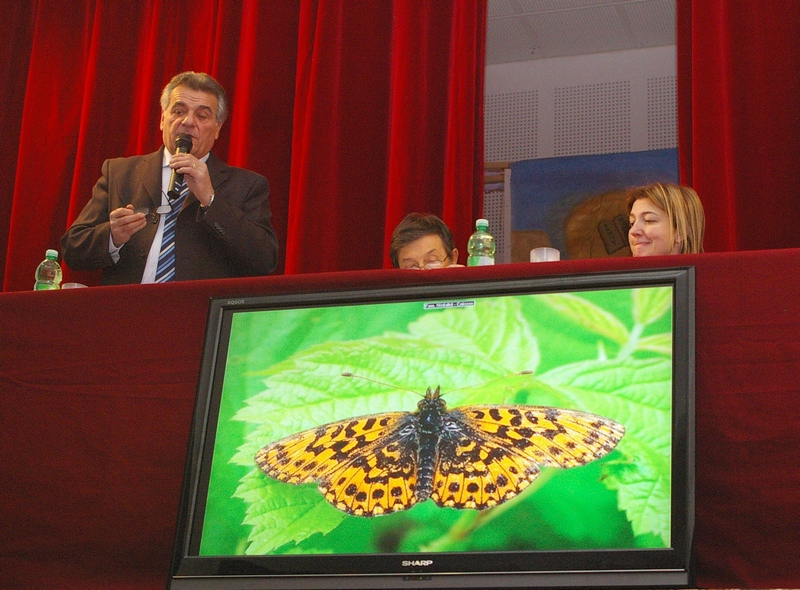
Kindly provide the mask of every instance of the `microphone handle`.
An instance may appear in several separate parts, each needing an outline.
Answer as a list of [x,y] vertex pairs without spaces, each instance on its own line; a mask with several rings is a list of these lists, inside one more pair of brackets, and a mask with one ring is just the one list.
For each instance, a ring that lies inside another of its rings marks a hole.
[[[178,173],[173,169],[170,176],[168,187],[167,196],[173,200],[179,197],[180,193],[177,186],[183,182],[183,174]],[[191,140],[189,137],[188,145],[185,144],[188,142],[181,142],[180,139],[185,136],[180,136],[176,142],[176,153],[188,153],[191,149]]]
[[183,181],[183,174],[177,173],[175,169],[172,169],[170,177],[168,187],[167,195],[170,199],[174,200],[179,196],[179,192],[178,187]]

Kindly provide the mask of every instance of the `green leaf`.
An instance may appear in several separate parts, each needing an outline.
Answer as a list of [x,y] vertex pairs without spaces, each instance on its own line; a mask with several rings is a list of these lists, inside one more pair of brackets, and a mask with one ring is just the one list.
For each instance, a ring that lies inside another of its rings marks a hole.
[[629,331],[621,321],[611,313],[583,298],[568,293],[541,294],[541,300],[564,317],[584,328],[605,337],[618,344],[623,345],[629,339]]
[[640,350],[644,350],[658,353],[666,355],[672,355],[672,335],[669,333],[663,333],[641,338],[637,343],[636,349]]
[[639,458],[636,462],[616,463],[610,462],[607,466],[609,476],[605,483],[611,489],[617,490],[620,508],[625,510],[635,533],[645,539],[649,533],[656,535],[666,548],[671,545],[670,532],[670,511],[663,509],[670,505],[669,458],[658,452],[657,448],[640,439],[634,438],[625,445],[626,452]]
[[669,287],[653,287],[651,288],[641,288],[633,290],[633,312],[634,320],[638,323],[644,325],[650,324],[659,318],[671,308],[672,302],[672,289]]
[[626,427],[626,433],[616,448],[627,460],[610,470],[604,481],[605,485],[618,491],[620,506],[627,514],[636,535],[656,534],[669,546],[669,518],[671,434],[671,363],[669,359],[626,359],[619,361],[587,361],[562,366],[538,377],[562,397],[565,405],[606,416],[612,416]]
[[528,324],[521,312],[519,303],[514,299],[488,300],[478,307],[459,310],[455,313],[429,314],[410,324],[408,330],[410,334],[441,346],[461,351],[466,355],[479,355],[488,357],[511,372],[516,372],[524,370],[535,371],[539,363],[539,349],[537,340],[531,332]]
[[346,515],[324,502],[319,502],[320,494],[314,485],[296,486],[289,486],[272,481],[266,481],[253,470],[242,479],[236,495],[247,503],[245,523],[252,526],[251,542],[245,552],[252,555],[271,553],[289,543],[298,543],[317,533],[331,531],[343,521]]

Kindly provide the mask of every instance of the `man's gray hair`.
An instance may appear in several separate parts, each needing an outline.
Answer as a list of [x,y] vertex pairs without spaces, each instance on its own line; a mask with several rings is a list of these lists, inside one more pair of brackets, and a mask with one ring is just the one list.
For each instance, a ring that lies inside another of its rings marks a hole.
[[228,113],[228,108],[226,94],[224,88],[212,77],[205,73],[191,71],[187,71],[176,75],[170,81],[163,90],[160,98],[162,112],[166,112],[168,107],[171,93],[177,86],[184,86],[193,90],[198,91],[206,92],[215,96],[217,100],[217,110],[215,117],[218,124],[222,124],[226,120]]

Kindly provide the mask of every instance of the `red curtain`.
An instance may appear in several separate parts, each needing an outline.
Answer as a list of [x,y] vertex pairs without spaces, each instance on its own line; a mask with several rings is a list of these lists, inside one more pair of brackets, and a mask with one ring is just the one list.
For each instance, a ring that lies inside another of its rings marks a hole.
[[680,175],[683,183],[694,187],[703,201],[707,220],[706,251],[726,251],[800,246],[800,210],[797,193],[800,182],[800,5],[796,0],[706,0],[702,1],[678,0],[678,91]]
[[[450,224],[459,243],[466,242],[472,220],[481,210],[484,0],[407,1],[311,0],[266,3],[255,0],[105,0],[101,1],[13,0],[3,5],[6,34],[0,40],[0,74],[7,102],[0,128],[8,156],[0,164],[0,268],[4,291],[32,289],[33,271],[47,248],[57,247],[59,238],[89,198],[104,158],[150,152],[160,145],[158,96],[163,85],[177,72],[190,69],[212,73],[227,89],[232,109],[214,152],[231,164],[259,171],[270,180],[273,222],[286,256],[286,273],[382,267],[386,263],[385,236],[410,208],[438,213]],[[414,155],[389,173],[389,156],[399,151]],[[96,285],[97,274],[66,272],[68,279]]]
[[388,3],[321,0],[302,4],[295,106],[291,186],[286,253],[286,273],[388,267],[388,237],[401,218],[411,211],[435,212],[452,228],[457,243],[466,243],[473,218],[481,212],[483,161],[482,113],[485,10],[484,2],[404,0]]
[[[439,14],[430,13],[427,18],[418,19],[419,8],[409,3],[400,5],[396,15],[392,49],[391,112],[391,131],[388,170],[388,195],[384,241],[387,252],[392,230],[409,211],[424,211],[434,195],[441,195],[441,208],[435,211],[453,230],[456,245],[461,247],[461,262],[465,263],[467,241],[473,229],[472,224],[482,211],[483,157],[483,89],[485,14],[479,14],[467,3],[455,0],[450,21],[444,19],[445,4],[438,7]],[[416,175],[415,170],[435,170],[444,169],[444,175]],[[448,84],[444,85],[436,74],[440,71],[448,71]],[[438,146],[434,155],[417,146]],[[418,39],[430,40],[427,46],[420,46]],[[477,146],[472,154],[464,147]],[[414,92],[421,87],[425,88],[422,93]]]

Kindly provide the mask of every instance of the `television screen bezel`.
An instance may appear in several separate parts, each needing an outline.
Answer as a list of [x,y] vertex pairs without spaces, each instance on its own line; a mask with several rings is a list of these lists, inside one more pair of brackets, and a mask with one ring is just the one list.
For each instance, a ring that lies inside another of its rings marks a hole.
[[[407,588],[618,587],[689,587],[692,583],[694,516],[695,279],[693,266],[671,268],[509,278],[491,281],[472,276],[463,280],[421,285],[391,285],[354,290],[323,289],[298,292],[214,298],[210,301],[194,411],[186,461],[168,587],[173,590],[196,589]],[[211,447],[209,420],[215,418],[224,376],[226,338],[230,336],[231,319],[236,312],[270,309],[343,305],[531,293],[566,292],[606,289],[621,289],[667,285],[673,288],[672,423],[672,466],[671,511],[672,548],[660,549],[518,552],[262,556],[200,556],[195,549],[202,524],[198,514],[198,496],[208,480]],[[402,561],[417,563],[430,560],[435,567],[417,565],[403,566]]]

